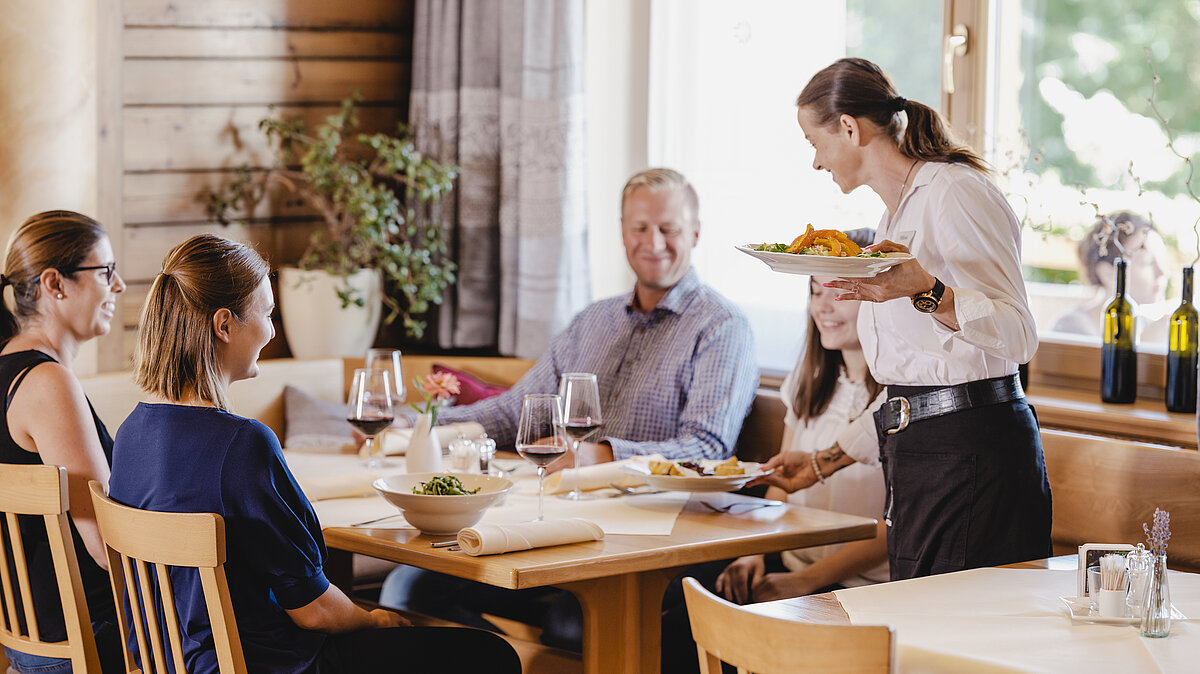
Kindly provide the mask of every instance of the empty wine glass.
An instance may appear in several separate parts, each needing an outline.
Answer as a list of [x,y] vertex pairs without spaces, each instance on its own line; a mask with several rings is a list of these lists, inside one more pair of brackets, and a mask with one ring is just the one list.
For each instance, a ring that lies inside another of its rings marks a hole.
[[539,480],[538,495],[538,514],[535,521],[542,521],[544,517],[543,502],[544,480],[547,465],[563,455],[567,451],[566,440],[562,433],[562,413],[560,396],[552,394],[531,394],[524,397],[522,409],[516,436],[516,449],[521,456],[537,466]]
[[[575,453],[575,469],[581,468],[578,457],[579,443],[600,429],[602,422],[599,394],[596,375],[591,373],[563,373],[560,379],[560,394],[563,406],[563,430],[571,442],[571,448]],[[571,490],[562,497],[577,500],[582,498],[578,479],[576,476]]]
[[392,393],[391,375],[387,370],[362,368],[355,370],[348,398],[346,419],[366,436],[362,453],[368,458],[367,464],[368,468],[380,468],[385,466],[381,445],[376,441],[376,436],[393,422],[394,412]]
[[394,409],[402,409],[406,396],[406,387],[401,365],[401,351],[397,349],[381,348],[371,348],[366,353],[364,368],[370,369],[379,369],[388,371],[391,375],[392,391],[391,396]]

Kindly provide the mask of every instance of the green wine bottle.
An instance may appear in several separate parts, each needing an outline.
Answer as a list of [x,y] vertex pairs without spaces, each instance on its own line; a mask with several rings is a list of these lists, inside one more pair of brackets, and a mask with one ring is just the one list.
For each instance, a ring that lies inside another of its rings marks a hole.
[[1102,352],[1101,397],[1105,403],[1133,403],[1136,397],[1137,379],[1137,364],[1135,348],[1136,304],[1125,295],[1126,279],[1126,259],[1119,257],[1114,260],[1116,283],[1114,297],[1105,308]]
[[1192,304],[1193,267],[1183,267],[1182,301],[1171,317],[1169,328],[1169,346],[1167,364],[1167,379],[1165,392],[1166,406],[1169,411],[1193,414],[1196,410],[1197,382],[1197,358],[1198,354],[1197,341],[1200,324],[1196,310]]

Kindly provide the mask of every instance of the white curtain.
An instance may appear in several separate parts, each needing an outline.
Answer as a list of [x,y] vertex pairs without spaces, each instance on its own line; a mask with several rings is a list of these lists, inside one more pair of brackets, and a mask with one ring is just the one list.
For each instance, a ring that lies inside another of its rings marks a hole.
[[452,256],[459,264],[458,281],[447,294],[439,318],[438,340],[441,347],[496,347],[505,355],[533,358],[541,354],[550,339],[589,300],[584,189],[584,0],[419,0],[416,4],[410,122],[421,150],[462,167],[454,197],[442,207]]

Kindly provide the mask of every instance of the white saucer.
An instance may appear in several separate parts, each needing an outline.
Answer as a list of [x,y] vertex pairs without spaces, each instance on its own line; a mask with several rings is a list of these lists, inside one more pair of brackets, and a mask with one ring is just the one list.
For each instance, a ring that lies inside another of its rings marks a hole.
[[[1103,616],[1091,609],[1091,603],[1088,597],[1058,597],[1068,608],[1073,621],[1106,624],[1136,624],[1140,622],[1140,618],[1135,618],[1131,616]],[[1172,606],[1172,620],[1184,620],[1188,619],[1178,609]]]

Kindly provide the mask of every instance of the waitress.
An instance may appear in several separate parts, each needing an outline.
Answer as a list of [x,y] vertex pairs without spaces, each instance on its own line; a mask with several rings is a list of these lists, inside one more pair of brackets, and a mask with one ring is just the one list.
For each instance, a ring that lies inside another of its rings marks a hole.
[[924,104],[902,98],[879,67],[864,59],[842,58],[816,74],[798,97],[798,122],[815,151],[814,169],[828,171],[845,194],[865,184],[886,204],[871,251],[909,252],[916,258],[869,279],[835,280],[825,285],[843,291],[840,300],[863,300],[858,331],[871,374],[887,388],[873,415],[862,415],[832,446],[812,454],[793,452],[779,455],[768,464],[779,469],[765,480],[791,491],[808,486],[855,462],[883,464],[888,491],[885,508],[891,578],[896,580],[1050,556],[1051,500],[1037,422],[1017,377],[1017,363],[1028,361],[1037,349],[1037,337],[1020,269],[1020,225],[978,154],[952,140],[938,113]]

